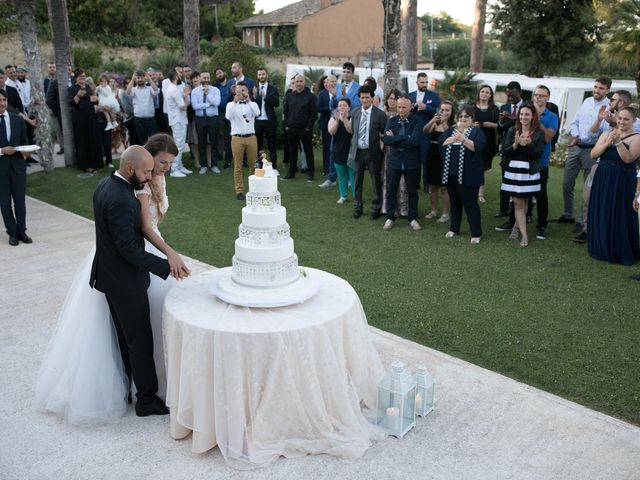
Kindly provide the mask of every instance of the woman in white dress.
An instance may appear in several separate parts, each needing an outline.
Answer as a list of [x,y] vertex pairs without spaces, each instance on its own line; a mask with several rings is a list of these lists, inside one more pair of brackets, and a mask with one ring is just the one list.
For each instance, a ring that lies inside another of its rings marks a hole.
[[[57,327],[44,358],[37,381],[35,405],[37,409],[59,414],[70,424],[99,423],[120,416],[125,412],[130,390],[129,381],[123,367],[114,326],[111,319],[105,295],[89,287],[89,278],[95,250],[94,246],[77,271],[60,313]],[[146,250],[169,259],[172,270],[186,268],[178,254],[163,241],[157,226],[169,207],[164,174],[169,171],[178,149],[170,135],[157,134],[149,138],[145,148],[154,156],[155,164],[151,182],[136,194],[141,204],[142,222]],[[159,386],[158,395],[164,399],[166,389],[166,374],[162,333],[162,307],[165,296],[175,280],[171,276],[165,281],[151,274],[151,283],[148,290],[151,322],[154,340],[154,356]]]

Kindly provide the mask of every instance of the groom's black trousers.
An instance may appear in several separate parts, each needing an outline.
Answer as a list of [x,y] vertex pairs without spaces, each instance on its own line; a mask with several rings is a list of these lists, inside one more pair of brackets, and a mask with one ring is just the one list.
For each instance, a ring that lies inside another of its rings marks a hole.
[[153,336],[150,322],[149,305],[147,295],[140,296],[122,295],[106,295],[110,311],[117,333],[120,350],[125,370],[129,378],[133,377],[136,386],[138,401],[143,403],[150,400],[157,393],[158,387],[157,377],[153,357]]

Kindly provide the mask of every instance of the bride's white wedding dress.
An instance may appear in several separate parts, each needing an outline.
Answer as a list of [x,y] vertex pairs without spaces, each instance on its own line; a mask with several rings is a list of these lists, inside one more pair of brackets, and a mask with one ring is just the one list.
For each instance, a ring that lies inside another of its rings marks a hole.
[[[115,330],[111,318],[105,295],[89,286],[90,273],[95,250],[95,246],[78,268],[59,315],[58,324],[47,350],[37,379],[35,404],[37,409],[52,412],[64,417],[65,421],[72,424],[101,423],[122,415],[127,408],[128,380],[123,367]],[[172,276],[165,280],[150,274],[151,282],[148,290],[151,322],[154,340],[154,357],[159,386],[158,395],[164,399],[166,391],[166,370],[164,356],[162,324],[162,309],[165,296],[174,283]],[[160,235],[158,228],[159,210],[164,214],[169,206],[164,176],[162,180],[163,198],[161,206],[154,202],[148,187],[136,193],[140,195],[149,195],[149,205],[154,232]],[[165,258],[164,254],[145,240],[145,250]]]

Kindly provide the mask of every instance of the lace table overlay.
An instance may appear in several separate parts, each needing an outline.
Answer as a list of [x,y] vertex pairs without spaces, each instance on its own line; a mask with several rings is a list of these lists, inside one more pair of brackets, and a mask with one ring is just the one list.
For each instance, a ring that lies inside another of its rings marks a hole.
[[231,305],[211,296],[207,290],[215,272],[197,275],[179,283],[168,293],[164,307],[164,328],[168,374],[167,403],[170,407],[171,436],[179,440],[192,433],[191,446],[193,452],[204,453],[217,445],[226,460],[242,468],[266,465],[280,456],[295,457],[311,454],[327,454],[345,458],[361,457],[375,439],[382,438],[381,432],[364,417],[375,407],[377,386],[385,372],[370,339],[366,318],[357,294],[346,281],[325,272],[309,269],[322,280],[319,292],[304,303],[280,308],[248,308]]

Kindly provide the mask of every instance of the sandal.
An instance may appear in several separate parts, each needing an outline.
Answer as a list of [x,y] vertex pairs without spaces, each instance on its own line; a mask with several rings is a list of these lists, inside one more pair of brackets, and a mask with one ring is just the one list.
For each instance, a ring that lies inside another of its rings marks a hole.
[[528,239],[527,237],[523,237],[520,243],[520,247],[527,247],[528,245]]
[[517,227],[515,226],[514,226],[509,236],[509,239],[516,240],[519,238],[519,231]]

